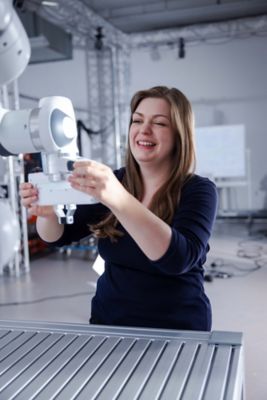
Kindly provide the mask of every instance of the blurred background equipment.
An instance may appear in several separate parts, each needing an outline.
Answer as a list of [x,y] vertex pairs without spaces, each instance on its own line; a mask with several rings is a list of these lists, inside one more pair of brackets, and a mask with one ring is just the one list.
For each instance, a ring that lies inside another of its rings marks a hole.
[[20,231],[19,227],[18,218],[14,214],[11,209],[10,205],[6,199],[0,199],[0,275],[3,268],[11,261],[14,256],[14,253],[19,250],[20,240]]
[[[22,155],[17,157],[12,157],[2,160],[1,167],[2,182],[4,185],[5,193],[0,197],[5,197],[7,203],[1,204],[2,213],[5,223],[5,229],[10,235],[9,247],[0,251],[5,254],[1,259],[0,270],[0,275],[3,271],[3,267],[8,266],[9,273],[13,273],[18,276],[23,271],[29,271],[29,258],[26,209],[21,209],[18,197],[18,185],[19,179],[24,179],[24,174],[22,162]],[[19,108],[18,91],[16,80],[24,71],[29,61],[31,52],[28,38],[24,28],[13,7],[11,1],[7,0],[1,0],[0,5],[0,88],[0,138],[2,134],[1,122],[5,113],[4,108],[9,108],[10,104],[9,100],[8,85],[12,80],[12,85],[14,97],[14,109]],[[3,150],[0,139],[0,150],[1,156]],[[19,246],[16,240],[19,231]],[[6,219],[6,215],[10,216],[8,223]],[[14,243],[11,238],[14,234]],[[3,211],[8,212],[3,215]],[[19,229],[15,222],[16,219]],[[1,217],[0,224],[2,225]],[[12,235],[12,228],[14,231]]]

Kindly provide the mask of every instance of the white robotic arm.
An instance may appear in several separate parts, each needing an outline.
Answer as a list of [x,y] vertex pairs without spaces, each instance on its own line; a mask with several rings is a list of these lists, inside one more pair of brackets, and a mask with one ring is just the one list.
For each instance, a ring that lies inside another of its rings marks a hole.
[[0,86],[8,83],[17,78],[25,69],[30,59],[30,44],[26,33],[21,22],[12,6],[12,0],[1,0],[0,3]]
[[38,204],[43,205],[53,205],[60,223],[72,223],[76,204],[89,204],[95,202],[93,198],[76,190],[72,189],[67,180],[73,161],[78,158],[77,137],[77,132],[75,116],[71,101],[67,98],[54,96],[41,99],[37,108],[25,110],[13,110],[0,109],[0,155],[4,156],[17,155],[21,153],[41,153],[42,159],[43,172],[29,174],[29,180],[39,189],[39,197]]
[[[78,155],[77,140],[77,132],[75,116],[71,101],[64,97],[55,96],[41,99],[37,108],[22,110],[9,110],[0,108],[0,156],[17,155],[21,153],[41,153],[42,159],[43,173],[30,174],[29,179],[39,190],[39,205],[53,205],[60,223],[72,223],[76,204],[93,203],[95,200],[71,188],[66,179],[68,172],[68,161],[77,159]],[[28,62],[30,54],[30,46],[26,33],[9,0],[1,0],[0,5],[0,85],[10,81],[22,73]]]
[[[30,174],[29,179],[39,190],[39,205],[54,205],[55,211],[61,223],[72,223],[76,204],[92,203],[96,200],[71,188],[66,178],[69,173],[69,161],[77,159],[78,151],[76,142],[77,136],[76,121],[71,101],[63,97],[49,97],[40,100],[38,107],[25,110],[8,110],[0,107],[0,156],[5,157],[22,153],[41,153],[42,159],[43,172]],[[12,5],[12,0],[0,0],[0,87],[14,80],[23,72],[27,65],[30,57],[30,44],[25,30]],[[0,198],[0,268],[8,262],[16,250],[20,236],[18,224],[14,223],[15,217],[12,213],[10,205],[6,200]]]

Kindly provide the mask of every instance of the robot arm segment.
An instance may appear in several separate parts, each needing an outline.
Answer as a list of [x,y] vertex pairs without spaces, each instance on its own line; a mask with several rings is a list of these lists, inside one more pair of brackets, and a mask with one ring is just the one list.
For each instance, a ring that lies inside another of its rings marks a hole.
[[31,52],[29,40],[22,24],[14,9],[13,9],[11,0],[1,0],[0,3],[0,72],[0,86],[8,83],[17,78],[25,69],[29,61]]
[[76,141],[77,137],[77,130],[75,116],[71,101],[64,97],[48,97],[40,100],[38,108],[27,110],[0,110],[0,155],[4,156],[11,155],[16,155],[20,153],[34,153],[41,152],[43,168],[43,172],[30,174],[28,179],[39,189],[39,199],[38,204],[43,205],[53,205],[60,223],[72,223],[74,213],[76,208],[76,204],[89,204],[95,202],[94,199],[72,188],[66,178],[70,172],[68,166],[70,160],[74,160],[78,158],[78,150]]
[[77,155],[76,137],[77,137],[75,117],[72,105],[69,99],[62,97],[48,97],[40,100],[38,108],[27,110],[2,110],[2,117],[0,128],[0,138],[1,142],[0,155],[4,156],[9,155],[13,155],[21,153],[34,153],[44,151],[48,153],[64,152],[73,156]]

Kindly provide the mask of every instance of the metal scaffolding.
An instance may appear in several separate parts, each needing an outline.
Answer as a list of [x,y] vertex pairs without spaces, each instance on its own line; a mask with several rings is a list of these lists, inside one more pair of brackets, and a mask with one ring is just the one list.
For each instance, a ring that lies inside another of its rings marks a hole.
[[264,15],[259,17],[245,18],[220,22],[204,24],[198,24],[181,28],[167,29],[155,31],[130,34],[129,37],[131,45],[131,49],[138,48],[149,48],[153,49],[157,46],[168,46],[179,45],[179,39],[183,38],[186,44],[190,44],[194,45],[203,42],[217,43],[220,44],[221,39],[240,39],[255,35],[267,35],[267,16]]
[[[100,134],[91,137],[92,143],[91,150],[92,158],[104,162],[114,168],[120,167],[122,163],[122,147],[121,143],[125,143],[129,113],[126,107],[129,103],[129,57],[130,47],[129,36],[118,30],[91,10],[81,1],[74,2],[70,0],[64,1],[58,1],[57,13],[52,12],[48,7],[38,8],[38,13],[45,18],[67,30],[72,34],[74,47],[82,49],[86,52],[86,62],[88,97],[88,114],[86,122],[91,130]],[[101,48],[96,47],[96,33],[99,27],[103,33]]]

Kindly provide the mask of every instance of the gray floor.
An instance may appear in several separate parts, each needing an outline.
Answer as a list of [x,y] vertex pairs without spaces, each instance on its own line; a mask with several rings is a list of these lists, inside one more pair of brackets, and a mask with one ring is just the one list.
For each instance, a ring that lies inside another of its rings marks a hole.
[[[247,222],[239,223],[217,221],[211,242],[211,249],[206,265],[209,270],[212,262],[217,265],[211,270],[235,274],[229,279],[216,278],[211,282],[206,282],[206,290],[213,306],[213,330],[243,331],[245,339],[245,368],[246,396],[247,400],[267,400],[266,374],[264,364],[267,357],[266,335],[267,331],[267,299],[266,292],[267,270],[267,236],[265,236],[266,223],[263,223],[264,235],[258,235],[262,228],[259,224],[253,227],[253,235],[249,235]],[[25,320],[32,320],[87,323],[90,313],[90,299],[94,292],[97,276],[91,267],[92,262],[85,257],[83,252],[74,251],[70,257],[66,258],[61,254],[55,253],[31,262],[31,273],[18,278],[10,276],[0,277],[0,319]],[[263,266],[254,272],[246,273],[255,267],[255,259],[259,260]],[[3,303],[13,303],[4,307]],[[238,251],[241,252],[242,257],[238,256]],[[33,300],[39,300],[29,304]],[[23,302],[27,304],[15,304]]]

